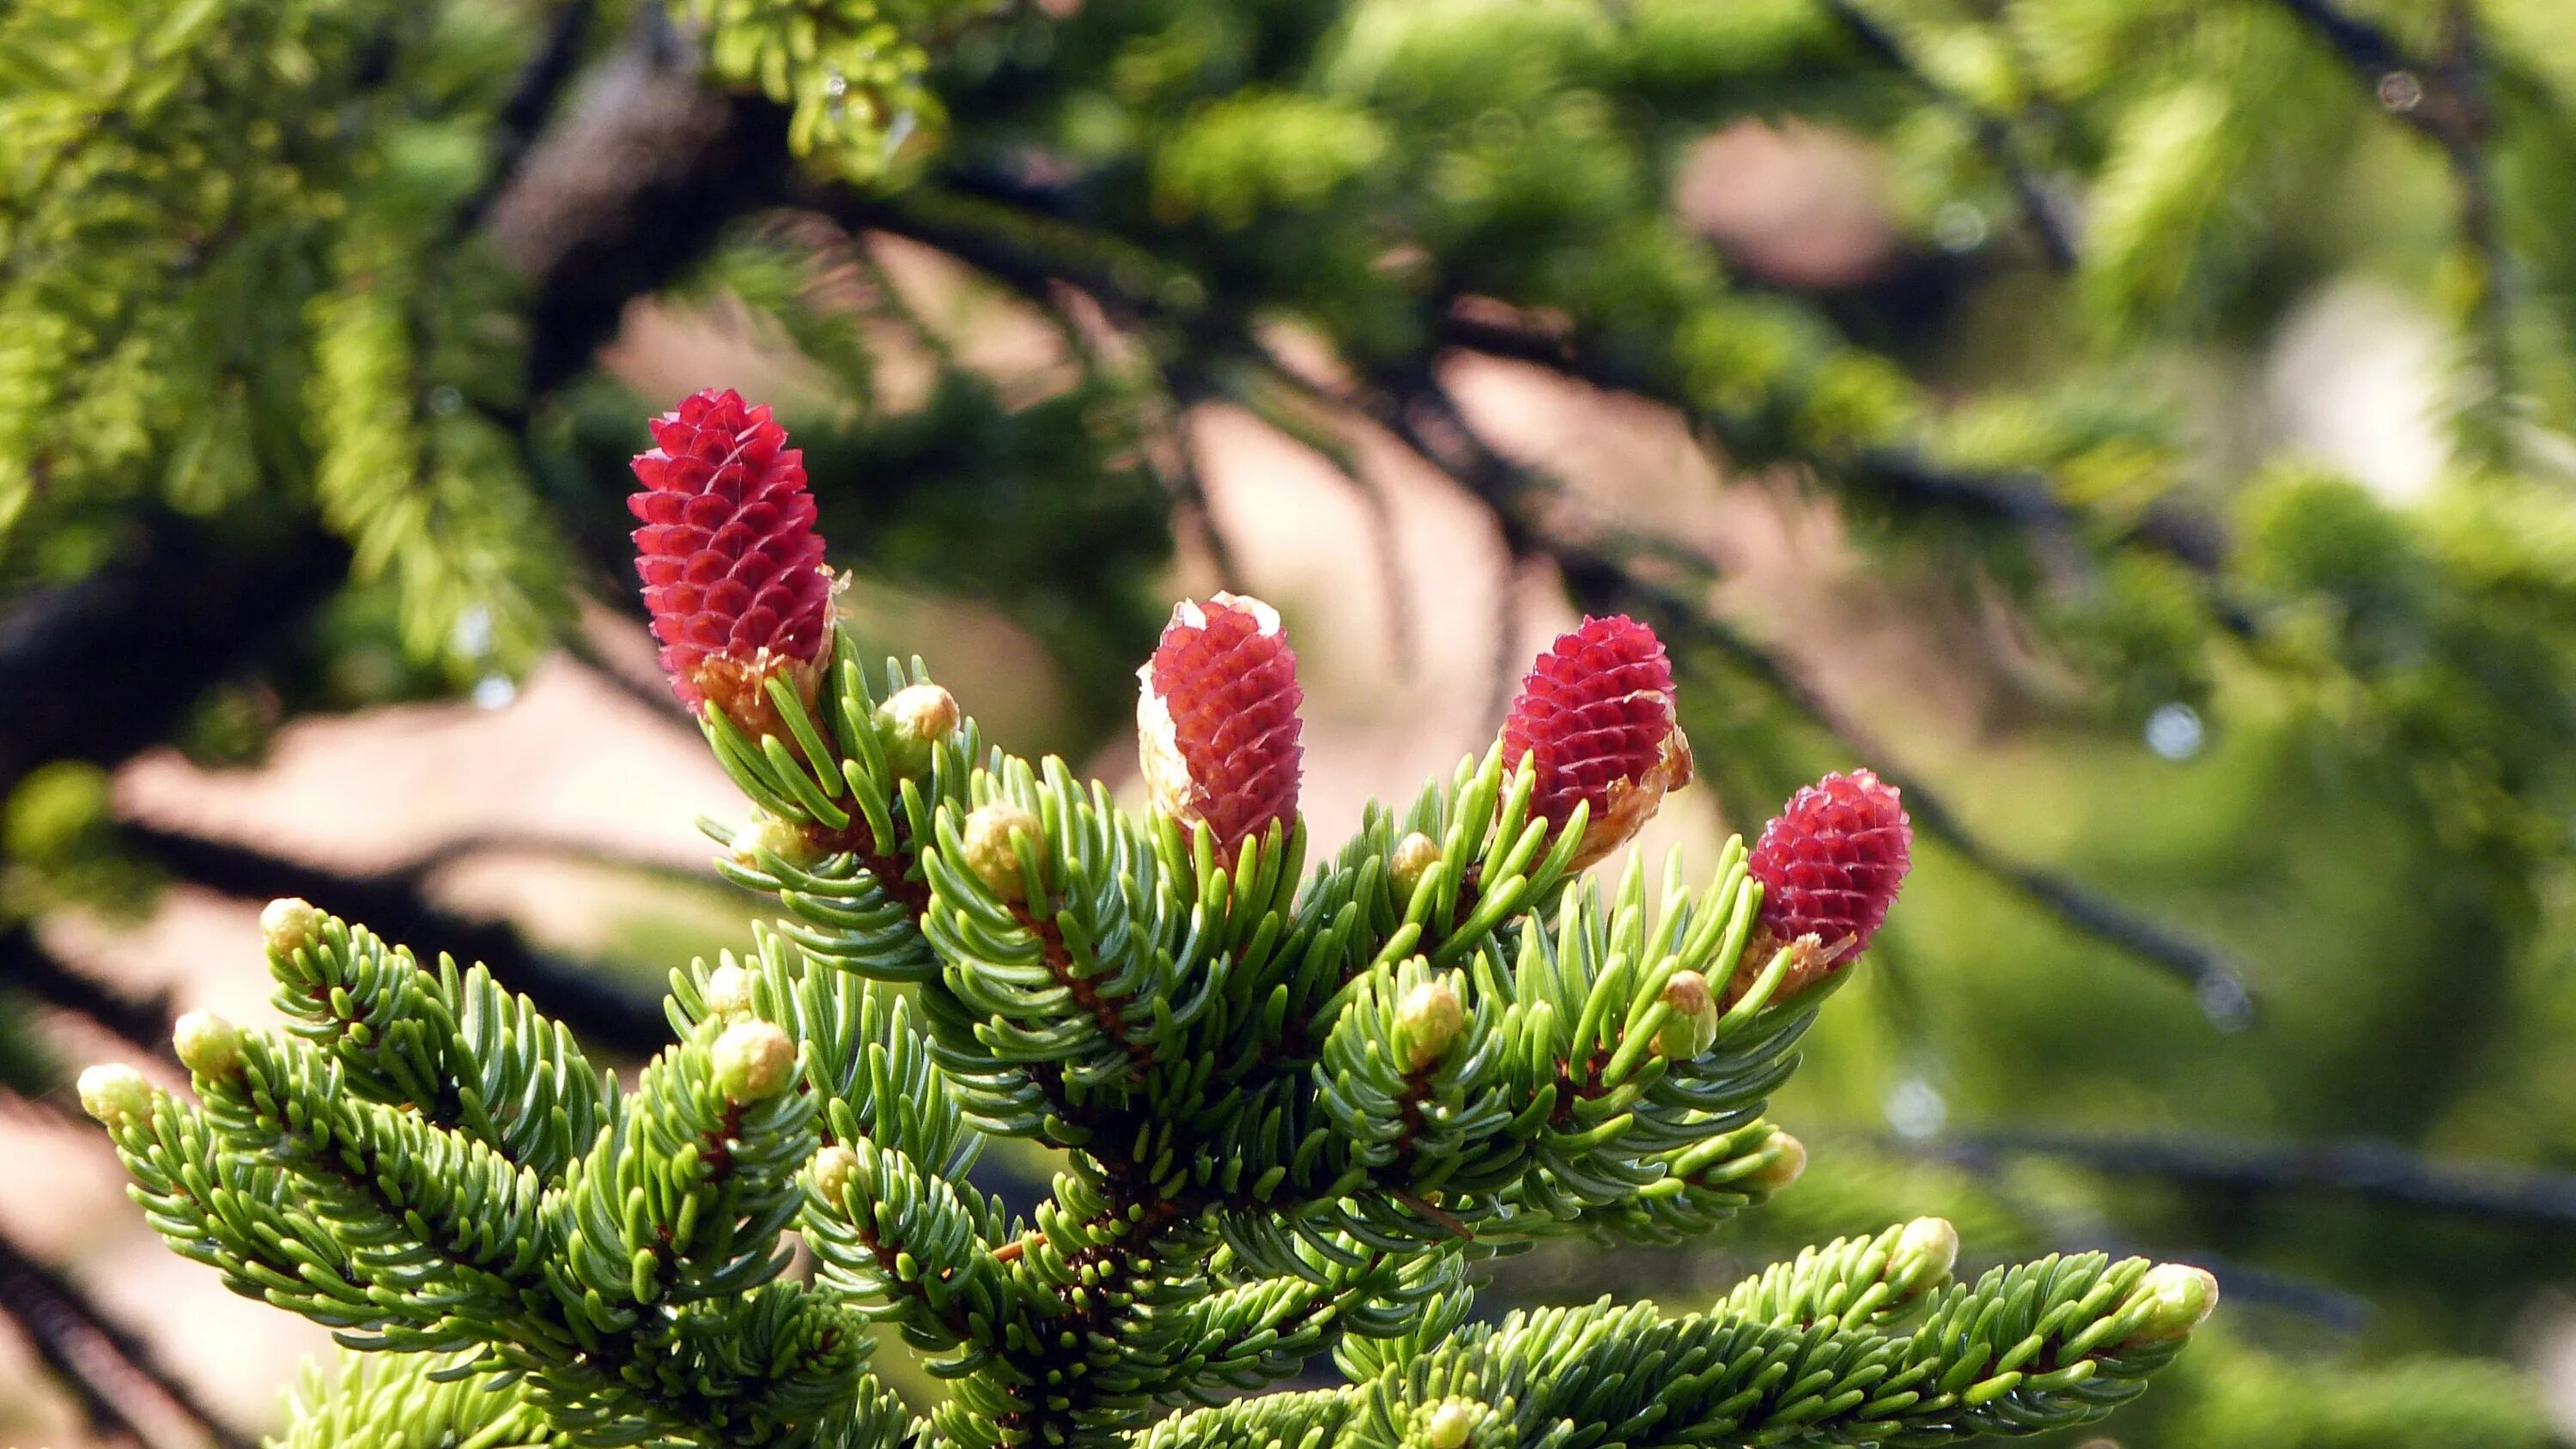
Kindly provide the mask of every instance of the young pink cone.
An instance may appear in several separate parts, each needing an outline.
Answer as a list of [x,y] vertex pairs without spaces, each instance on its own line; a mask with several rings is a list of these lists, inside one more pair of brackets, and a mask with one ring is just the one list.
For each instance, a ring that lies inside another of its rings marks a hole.
[[831,638],[832,586],[800,451],[786,446],[787,436],[766,405],[750,406],[733,390],[692,394],[674,411],[648,424],[657,447],[633,459],[633,472],[644,487],[629,497],[630,509],[643,525],[633,532],[643,596],[676,695],[693,709],[711,702],[744,729],[765,735],[781,728],[764,688],[771,677],[787,677],[802,699],[812,700]]
[[1179,603],[1150,661],[1140,669],[1138,716],[1142,771],[1155,808],[1187,828],[1205,822],[1223,856],[1274,823],[1293,824],[1297,811],[1302,759],[1301,689],[1295,677],[1295,658],[1275,610],[1257,599],[1220,592],[1204,602]]
[[1667,652],[1651,629],[1625,616],[1588,617],[1538,657],[1510,708],[1500,736],[1507,766],[1516,768],[1526,756],[1535,764],[1537,783],[1531,809],[1556,829],[1565,826],[1579,803],[1590,807],[1583,836],[1573,859],[1575,870],[1595,863],[1631,839],[1655,813],[1666,793],[1691,782],[1692,763],[1687,740],[1679,727],[1674,683]]
[[1909,868],[1912,831],[1898,792],[1866,769],[1832,774],[1799,790],[1767,826],[1749,855],[1748,872],[1765,887],[1757,932],[1738,971],[1738,983],[1749,983],[1781,945],[1800,945],[1803,953],[1776,993],[1781,1000],[1864,951],[1894,903]]

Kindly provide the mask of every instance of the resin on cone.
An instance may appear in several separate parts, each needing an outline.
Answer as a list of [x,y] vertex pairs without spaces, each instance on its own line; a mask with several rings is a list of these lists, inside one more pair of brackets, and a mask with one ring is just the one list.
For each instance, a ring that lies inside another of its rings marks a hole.
[[1510,710],[1500,734],[1506,766],[1515,768],[1527,757],[1537,772],[1531,811],[1561,829],[1580,803],[1591,807],[1572,868],[1588,867],[1631,839],[1655,813],[1666,793],[1691,782],[1692,763],[1687,740],[1679,727],[1674,683],[1666,650],[1651,629],[1624,616],[1586,619],[1537,658]]
[[1739,970],[1739,983],[1759,974],[1774,951],[1787,945],[1801,952],[1777,992],[1782,999],[1863,952],[1884,921],[1909,869],[1912,831],[1897,790],[1866,770],[1832,774],[1799,790],[1767,826],[1750,853],[1747,870],[1765,888],[1758,930]]
[[1221,854],[1276,824],[1293,824],[1297,811],[1302,757],[1300,708],[1303,693],[1295,677],[1295,658],[1275,610],[1257,599],[1220,592],[1206,601],[1178,604],[1151,660],[1140,669],[1138,717],[1142,771],[1155,808],[1187,828],[1206,823]]
[[770,678],[785,677],[803,700],[812,701],[830,644],[833,588],[802,461],[766,405],[750,406],[733,390],[710,391],[687,397],[676,410],[648,424],[657,447],[633,459],[633,471],[643,486],[628,502],[642,526],[633,532],[643,596],[675,693],[693,709],[712,702],[743,729],[762,735],[781,728],[764,688]]

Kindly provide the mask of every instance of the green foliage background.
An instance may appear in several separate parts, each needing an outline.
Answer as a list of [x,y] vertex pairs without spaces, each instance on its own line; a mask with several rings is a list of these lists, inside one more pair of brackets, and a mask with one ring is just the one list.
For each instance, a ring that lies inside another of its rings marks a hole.
[[[782,409],[808,452],[837,562],[869,582],[997,607],[1048,651],[1068,707],[1041,745],[1076,753],[1122,727],[1131,669],[1160,621],[1175,541],[1205,527],[1180,410],[1224,399],[1338,461],[1345,427],[1381,427],[1449,472],[1582,607],[1650,616],[1675,644],[1694,743],[1731,819],[1758,820],[1795,782],[1857,758],[1913,775],[1924,860],[1882,947],[1777,1113],[1819,1145],[1812,1179],[1713,1252],[1740,1266],[1788,1244],[1940,1210],[1992,1251],[2117,1242],[2219,1266],[2232,1291],[2226,1334],[2109,1431],[2130,1445],[2514,1445],[2548,1440],[2525,1363],[2572,1271],[2565,1178],[2554,1211],[2438,1208],[2392,1194],[2119,1167],[2124,1143],[2348,1145],[2519,1174],[2576,1169],[2568,747],[2576,702],[2576,17],[2555,0],[1094,0],[1062,6],[743,0],[670,7],[480,0],[40,0],[0,15],[0,559],[22,631],[174,537],[247,570],[314,570],[312,598],[237,627],[238,654],[173,672],[167,699],[94,708],[212,758],[251,756],[280,717],[439,694],[524,669],[564,639],[577,597],[627,602],[621,502],[642,399],[588,361],[617,323],[581,287],[732,310],[793,367]],[[1856,521],[1867,588],[2008,610],[2028,647],[1992,661],[2011,724],[1970,748],[1917,728],[1904,698],[1821,699],[1800,679],[1801,648],[1772,618],[1712,605],[1709,561],[1511,459],[1467,424],[1436,362],[1453,348],[1513,357],[1670,406],[1736,477],[1776,471]],[[2444,328],[2440,475],[2418,496],[2387,498],[2275,443],[2258,360],[2302,302],[2358,278],[2416,299]],[[1714,249],[1675,212],[1672,186],[1696,143],[1744,121],[1833,127],[1880,158],[1902,245],[1886,276],[1802,286]],[[122,755],[24,726],[6,754],[13,912],[130,906],[178,866],[118,832],[94,771]],[[960,361],[957,329],[916,314],[857,238],[874,233],[950,253],[986,299],[1058,329],[1068,377],[1033,401]],[[557,185],[548,224],[590,246],[531,247],[523,181],[584,124],[644,139],[595,200]],[[1514,1266],[1499,1297],[1568,1298],[1699,1270],[1665,1260]],[[2051,891],[2071,882],[2208,950],[2085,928]],[[15,1013],[0,1018],[0,1067],[30,1096],[60,1075]],[[2180,704],[2206,726],[2206,748],[2174,762],[2139,744],[2148,719]],[[619,108],[635,74],[704,103],[663,131]],[[0,640],[0,675],[81,700],[84,682]],[[887,405],[890,349],[930,359],[926,396]],[[141,609],[106,637],[142,657],[167,618]],[[1340,365],[1329,380],[1294,366],[1283,336],[1320,341]]]

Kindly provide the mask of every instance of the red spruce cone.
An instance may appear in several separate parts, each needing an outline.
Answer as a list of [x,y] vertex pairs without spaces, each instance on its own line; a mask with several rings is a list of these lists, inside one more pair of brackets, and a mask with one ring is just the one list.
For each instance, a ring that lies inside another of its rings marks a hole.
[[1534,760],[1537,782],[1531,810],[1557,828],[1566,824],[1579,803],[1591,806],[1582,838],[1572,868],[1589,867],[1632,838],[1654,814],[1666,793],[1691,782],[1692,764],[1687,740],[1678,725],[1675,690],[1666,650],[1651,629],[1624,616],[1588,618],[1537,658],[1505,720],[1501,736],[1506,765],[1516,769],[1525,756]]
[[711,701],[747,731],[775,734],[780,726],[762,686],[782,673],[809,703],[814,696],[831,633],[832,585],[800,451],[786,446],[786,434],[766,405],[750,406],[733,390],[709,390],[684,399],[676,411],[648,423],[657,447],[633,459],[633,471],[644,487],[628,503],[643,526],[633,532],[644,600],[677,696],[693,709]]
[[1179,603],[1150,662],[1140,669],[1139,727],[1142,770],[1155,807],[1186,827],[1207,823],[1221,852],[1296,816],[1301,768],[1301,689],[1295,677],[1295,658],[1274,608],[1256,599],[1219,592],[1204,603]]
[[1799,790],[1768,825],[1750,854],[1748,872],[1765,887],[1757,937],[1738,971],[1741,980],[1759,972],[1779,946],[1806,941],[1811,959],[1798,962],[1777,993],[1783,998],[1863,951],[1883,922],[1909,869],[1912,832],[1897,791],[1864,768],[1847,775],[1836,773]]

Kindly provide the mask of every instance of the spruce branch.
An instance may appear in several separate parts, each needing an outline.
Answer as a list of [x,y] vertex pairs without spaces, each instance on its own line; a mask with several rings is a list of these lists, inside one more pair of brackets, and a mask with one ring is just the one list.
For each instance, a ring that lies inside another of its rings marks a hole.
[[370,1101],[418,1113],[426,1122],[456,1131],[545,1178],[563,1170],[606,1126],[611,1095],[565,1025],[540,1016],[534,1002],[500,988],[482,964],[463,971],[442,955],[435,973],[418,968],[409,953],[295,898],[274,901],[263,916],[278,1007],[294,1033],[329,1056],[348,1091]]
[[305,899],[344,919],[403,921],[412,943],[423,953],[484,963],[498,979],[527,994],[584,1039],[621,1054],[646,1056],[668,1039],[662,1014],[652,1001],[620,987],[603,971],[532,947],[510,924],[468,916],[436,903],[424,892],[423,869],[402,869],[378,876],[349,875],[234,841],[221,840],[153,822],[131,820],[120,827],[121,839],[176,877],[238,900]]
[[1924,1218],[1890,1228],[1874,1236],[1847,1238],[1807,1250],[1740,1283],[1720,1300],[1715,1311],[1726,1316],[1783,1328],[1807,1328],[1826,1323],[1865,1328],[1904,1311],[1910,1301],[1945,1286],[1958,1249],[1957,1231],[1941,1218]]
[[[1903,881],[1910,829],[1895,792],[1867,776],[1831,777],[1792,800],[1755,849],[1732,840],[1702,886],[1632,856],[1606,891],[1580,868],[1626,845],[1691,769],[1670,662],[1652,630],[1627,617],[1588,619],[1537,659],[1494,745],[1308,871],[1294,650],[1269,606],[1230,594],[1181,604],[1138,680],[1148,810],[1140,819],[1064,764],[985,749],[974,721],[913,661],[871,681],[826,607],[800,458],[762,408],[703,393],[657,424],[658,449],[637,459],[638,568],[672,679],[752,813],[712,832],[728,876],[775,896],[787,918],[748,952],[673,973],[666,1015],[676,1037],[624,1092],[589,1066],[569,1032],[479,970],[436,969],[298,900],[265,913],[284,1035],[190,1014],[174,1034],[203,1106],[191,1108],[124,1068],[91,1068],[80,1085],[173,1248],[365,1349],[431,1356],[489,1393],[447,1400],[395,1375],[383,1389],[500,1432],[532,1422],[578,1445],[888,1443],[908,1426],[867,1370],[871,1323],[892,1323],[953,1387],[927,1432],[965,1447],[1126,1443],[1169,1408],[1279,1381],[1328,1348],[1361,1379],[1350,1392],[1213,1411],[1205,1438],[1293,1429],[1302,1445],[1502,1442],[1598,1421],[1638,1444],[1736,1434],[1920,1443],[2077,1424],[2130,1395],[2206,1313],[2214,1292],[2198,1269],[2053,1259],[1927,1301],[1951,1244],[1921,1224],[1826,1250],[1735,1294],[1728,1313],[1679,1319],[1603,1309],[1542,1328],[1464,1329],[1467,1263],[1552,1235],[1663,1241],[1701,1232],[1795,1182],[1807,1151],[1762,1114]],[[962,1179],[987,1131],[1060,1151],[1052,1194],[1024,1223]],[[1647,1360],[1685,1368],[1653,1406],[1630,1398]],[[815,1279],[785,1280],[787,1229],[813,1246]]]
[[390,1425],[398,1425],[417,1442],[526,1445],[534,1449],[569,1449],[575,1440],[550,1426],[541,1412],[519,1395],[487,1380],[457,1372],[471,1364],[471,1355],[346,1355],[331,1365],[309,1364],[290,1393],[291,1415],[280,1449],[340,1449],[373,1441]]
[[[2000,1270],[1944,1292],[1912,1335],[1887,1336],[1820,1324],[1796,1331],[1717,1315],[1663,1319],[1651,1307],[1559,1309],[1514,1315],[1492,1329],[1470,1329],[1360,1388],[1363,1440],[1388,1444],[1507,1444],[1589,1426],[1607,1441],[1639,1446],[1775,1438],[1821,1443],[1936,1445],[1988,1434],[2024,1434],[2089,1422],[2142,1390],[2144,1376],[2172,1358],[2177,1334],[2200,1321],[2215,1296],[2204,1275],[2089,1255]],[[1657,1365],[1644,1381],[1630,1371],[1641,1359]]]

